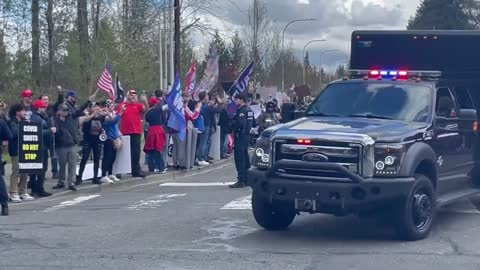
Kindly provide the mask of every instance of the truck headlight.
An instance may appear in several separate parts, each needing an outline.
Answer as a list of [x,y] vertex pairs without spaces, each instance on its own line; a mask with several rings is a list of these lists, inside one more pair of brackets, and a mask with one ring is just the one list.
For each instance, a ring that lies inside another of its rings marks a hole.
[[405,153],[405,146],[401,144],[375,144],[375,176],[397,176],[403,157]]
[[255,151],[253,156],[252,161],[253,166],[258,167],[256,168],[266,169],[270,167],[270,142],[268,137],[261,137],[256,141]]

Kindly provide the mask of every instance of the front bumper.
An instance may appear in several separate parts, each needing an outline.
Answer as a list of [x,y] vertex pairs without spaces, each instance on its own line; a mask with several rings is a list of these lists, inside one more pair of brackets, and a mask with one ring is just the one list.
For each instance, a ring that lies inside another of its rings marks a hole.
[[316,205],[312,208],[302,209],[296,208],[300,211],[326,213],[338,215],[342,215],[373,210],[380,208],[388,208],[392,203],[405,198],[409,193],[415,181],[415,177],[395,178],[363,178],[357,175],[347,173],[350,178],[346,181],[344,178],[340,179],[316,177],[309,179],[272,173],[273,170],[263,170],[256,168],[251,168],[248,172],[248,180],[247,184],[258,194],[270,200],[304,201],[308,200]]

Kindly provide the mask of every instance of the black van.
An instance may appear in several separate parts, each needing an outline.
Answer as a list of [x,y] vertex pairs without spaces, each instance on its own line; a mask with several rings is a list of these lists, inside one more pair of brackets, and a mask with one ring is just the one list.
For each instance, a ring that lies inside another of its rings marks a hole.
[[[311,104],[302,118],[265,130],[258,139],[252,161],[254,167],[249,170],[248,184],[253,190],[252,201],[253,213],[258,224],[269,230],[286,229],[300,212],[327,213],[340,216],[350,214],[388,213],[403,238],[409,240],[423,239],[429,234],[435,214],[435,209],[456,200],[480,193],[480,171],[478,167],[478,128],[476,111],[480,84],[480,53],[475,51],[480,47],[480,34],[476,32],[452,31],[360,31],[352,33],[351,78],[331,83]],[[463,52],[449,53],[459,47]]]

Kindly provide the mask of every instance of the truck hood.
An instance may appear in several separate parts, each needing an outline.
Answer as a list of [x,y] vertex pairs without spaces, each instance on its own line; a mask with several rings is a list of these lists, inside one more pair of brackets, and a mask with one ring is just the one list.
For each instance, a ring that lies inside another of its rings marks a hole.
[[299,136],[311,136],[325,134],[338,134],[366,135],[378,142],[399,142],[412,140],[421,138],[427,127],[427,123],[410,123],[401,121],[377,119],[338,117],[304,117],[283,125],[276,126],[266,130],[267,134],[278,136],[291,136],[296,133]]

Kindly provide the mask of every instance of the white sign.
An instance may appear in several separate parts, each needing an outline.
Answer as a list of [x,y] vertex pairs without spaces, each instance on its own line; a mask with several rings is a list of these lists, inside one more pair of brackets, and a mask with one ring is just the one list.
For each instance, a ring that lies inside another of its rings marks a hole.
[[115,162],[113,166],[113,174],[130,174],[132,170],[131,165],[130,141],[130,136],[122,136],[122,146],[121,148],[117,150],[116,158]]

